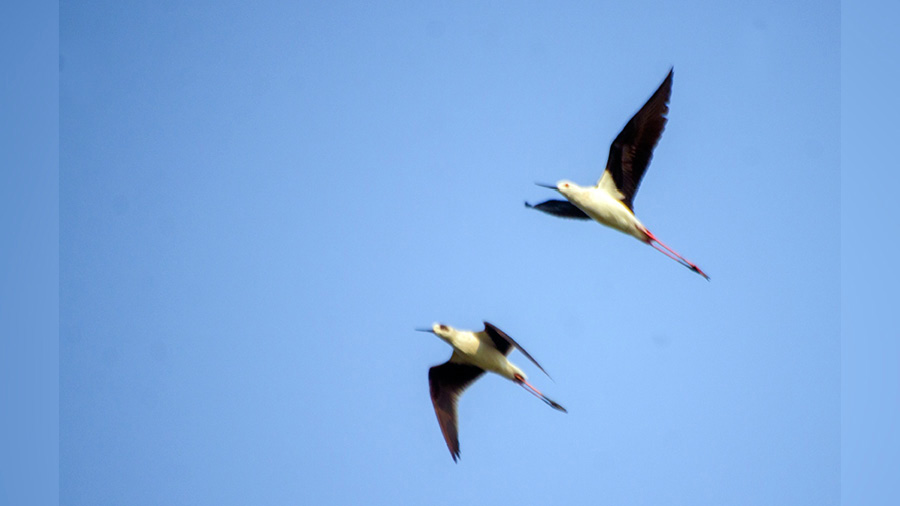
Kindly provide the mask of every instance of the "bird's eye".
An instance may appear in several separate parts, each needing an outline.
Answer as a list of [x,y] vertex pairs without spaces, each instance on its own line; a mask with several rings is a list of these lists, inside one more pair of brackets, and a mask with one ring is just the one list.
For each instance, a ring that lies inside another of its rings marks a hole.
[[570,186],[568,185],[570,184],[566,183],[562,185],[564,186],[563,187],[567,188]]
[[449,328],[445,325],[440,325],[439,328],[444,331],[447,331],[448,329]]

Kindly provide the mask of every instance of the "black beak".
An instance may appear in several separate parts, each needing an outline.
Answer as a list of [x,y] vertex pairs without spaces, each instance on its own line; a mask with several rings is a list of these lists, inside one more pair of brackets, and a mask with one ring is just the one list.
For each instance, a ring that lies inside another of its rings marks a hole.
[[555,185],[551,185],[539,183],[534,183],[538,186],[547,188],[558,191],[558,189]]
[[422,332],[434,333],[433,329],[427,328],[417,328],[414,330]]

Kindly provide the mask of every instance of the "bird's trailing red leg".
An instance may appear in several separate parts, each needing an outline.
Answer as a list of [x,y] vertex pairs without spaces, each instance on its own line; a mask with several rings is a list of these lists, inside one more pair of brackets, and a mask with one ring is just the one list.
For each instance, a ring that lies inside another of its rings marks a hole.
[[568,412],[565,408],[547,397],[524,379],[521,375],[515,375],[515,382],[540,399],[555,409],[559,410],[563,412]]
[[702,270],[693,263],[689,261],[669,247],[664,243],[658,239],[649,230],[643,229],[648,238],[648,243],[653,247],[670,258],[678,262],[687,268],[699,274],[709,281],[711,279]]

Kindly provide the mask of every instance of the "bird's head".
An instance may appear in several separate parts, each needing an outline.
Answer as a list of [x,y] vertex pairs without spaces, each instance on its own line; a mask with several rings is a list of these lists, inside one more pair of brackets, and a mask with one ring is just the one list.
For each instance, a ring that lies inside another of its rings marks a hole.
[[565,196],[570,195],[580,187],[576,184],[567,180],[562,180],[557,183],[556,189]]
[[444,324],[434,323],[431,328],[427,328],[415,329],[422,332],[428,332],[432,333],[447,341],[456,330],[449,326]]
[[560,180],[555,186],[541,183],[535,183],[539,186],[552,189],[557,191],[566,196],[570,195],[570,194],[580,187],[576,184],[567,180]]

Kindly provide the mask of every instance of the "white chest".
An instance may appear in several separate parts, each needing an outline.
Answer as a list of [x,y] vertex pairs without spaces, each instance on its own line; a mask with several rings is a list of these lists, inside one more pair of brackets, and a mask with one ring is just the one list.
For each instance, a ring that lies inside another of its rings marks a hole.
[[580,192],[570,197],[573,203],[595,220],[605,225],[642,240],[646,240],[646,235],[643,231],[644,227],[641,223],[623,203],[600,189],[595,189],[588,191]]
[[471,333],[457,335],[452,344],[455,350],[452,360],[457,362],[468,363],[488,371],[494,372],[510,379],[516,371],[512,370],[509,362],[507,358],[495,348],[491,342],[486,342]]

